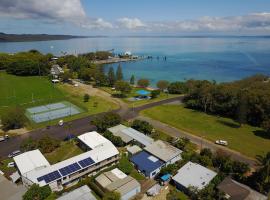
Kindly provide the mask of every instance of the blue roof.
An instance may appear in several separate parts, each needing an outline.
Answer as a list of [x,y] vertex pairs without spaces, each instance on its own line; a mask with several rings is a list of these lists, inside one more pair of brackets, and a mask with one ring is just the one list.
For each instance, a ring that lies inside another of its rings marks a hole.
[[150,92],[145,90],[138,90],[136,93],[140,95],[146,95],[150,94]]
[[131,156],[131,161],[136,165],[141,172],[145,172],[145,174],[148,174],[164,165],[164,162],[155,157],[148,153],[144,151],[141,152],[137,154],[132,157]]
[[171,175],[172,174],[166,174],[162,176],[161,175],[161,179],[162,181],[166,181],[170,179]]

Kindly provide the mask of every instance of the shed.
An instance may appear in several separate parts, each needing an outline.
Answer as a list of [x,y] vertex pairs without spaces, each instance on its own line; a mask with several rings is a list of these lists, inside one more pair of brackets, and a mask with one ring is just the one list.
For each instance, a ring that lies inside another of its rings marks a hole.
[[127,144],[133,140],[133,138],[128,135],[123,133],[122,131],[126,129],[127,129],[129,128],[121,124],[118,125],[107,129],[115,136],[117,136],[121,138],[123,142]]
[[155,141],[150,137],[149,137],[146,135],[132,128],[128,128],[123,130],[122,129],[122,133],[123,133],[128,136],[133,138],[133,140],[135,140],[138,144],[143,146],[147,146],[153,143]]
[[140,146],[134,145],[132,146],[127,147],[127,150],[130,155],[133,155],[143,150],[139,147]]
[[73,191],[66,194],[65,194],[57,199],[58,200],[96,200],[95,196],[92,193],[89,187],[85,185],[81,187],[74,190]]

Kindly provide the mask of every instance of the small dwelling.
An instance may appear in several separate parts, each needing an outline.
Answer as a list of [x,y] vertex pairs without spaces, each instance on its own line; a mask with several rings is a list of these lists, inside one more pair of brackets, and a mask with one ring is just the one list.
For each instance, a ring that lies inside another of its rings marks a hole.
[[96,198],[92,193],[91,189],[86,185],[83,186],[76,189],[71,192],[65,194],[58,198],[56,199],[59,200],[96,200]]
[[177,188],[178,189],[182,191],[186,191],[191,187],[196,188],[200,190],[206,187],[217,174],[217,173],[207,168],[196,163],[189,162],[177,171],[179,172],[172,178]]
[[247,186],[238,182],[234,180],[229,177],[226,177],[217,187],[220,191],[225,193],[225,197],[228,199],[233,200],[267,200],[267,197],[261,194]]
[[120,193],[121,197],[121,200],[126,200],[130,199],[136,195],[137,194],[141,192],[141,187],[138,181],[131,177],[127,175],[117,168],[114,169],[108,172],[103,173],[96,178],[95,180],[100,187],[101,187],[104,192],[108,191],[112,192],[114,191]]
[[50,69],[51,74],[55,80],[56,79],[59,78],[60,75],[64,73],[63,69],[57,64],[53,64],[55,65],[52,65],[51,70]]

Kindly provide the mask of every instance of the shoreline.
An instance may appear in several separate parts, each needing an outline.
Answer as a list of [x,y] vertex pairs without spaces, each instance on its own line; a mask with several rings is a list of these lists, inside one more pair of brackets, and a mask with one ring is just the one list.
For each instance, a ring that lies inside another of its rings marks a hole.
[[106,60],[103,60],[93,61],[94,64],[109,64],[116,63],[127,62],[134,61],[138,61],[146,59],[147,58],[141,57],[139,58],[110,58]]

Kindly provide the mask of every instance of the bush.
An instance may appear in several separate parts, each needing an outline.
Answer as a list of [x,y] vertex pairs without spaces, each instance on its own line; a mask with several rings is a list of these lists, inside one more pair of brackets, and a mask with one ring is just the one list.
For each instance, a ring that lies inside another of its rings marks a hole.
[[53,151],[60,146],[60,141],[52,138],[50,136],[46,135],[38,141],[38,147],[41,151],[43,153],[49,153]]
[[185,84],[182,82],[175,82],[171,83],[168,87],[168,92],[171,94],[182,94],[186,92],[187,90]]
[[28,151],[34,150],[37,149],[38,145],[38,142],[36,141],[34,141],[32,137],[30,137],[24,140],[23,141],[20,146],[20,148],[23,152]]
[[135,129],[148,135],[150,135],[152,133],[153,127],[151,124],[145,121],[139,120],[134,120],[131,127]]
[[89,94],[85,94],[84,97],[84,102],[88,102],[90,98]]
[[24,110],[18,107],[14,107],[16,108],[10,108],[7,112],[3,114],[1,120],[2,118],[2,122],[3,128],[4,130],[15,129],[24,127],[25,124],[27,120],[24,114]]
[[103,115],[95,118],[91,121],[92,124],[96,126],[98,131],[102,133],[103,133],[109,128],[113,126],[117,125],[121,123],[121,119],[120,115],[119,115],[115,113],[107,113]]
[[116,90],[121,92],[122,96],[124,96],[130,93],[132,89],[132,88],[129,83],[119,80],[121,81],[117,81],[115,84],[115,88]]
[[144,87],[145,88],[149,86],[150,82],[148,79],[141,79],[137,81],[137,85],[141,87]]
[[165,80],[161,80],[156,83],[158,84],[156,84],[159,89],[163,91],[168,88],[169,82]]
[[108,192],[104,195],[103,200],[120,200],[121,198],[121,197],[120,193],[116,192]]
[[51,193],[52,192],[49,186],[48,185],[43,187],[39,187],[39,185],[35,184],[33,184],[23,196],[23,200],[43,200],[47,198]]
[[157,98],[158,96],[159,94],[160,96],[160,90],[155,90],[151,91],[151,98]]
[[110,131],[106,130],[103,135],[105,137],[112,142],[115,146],[120,147],[124,146],[124,142],[122,140],[119,136],[114,136]]

